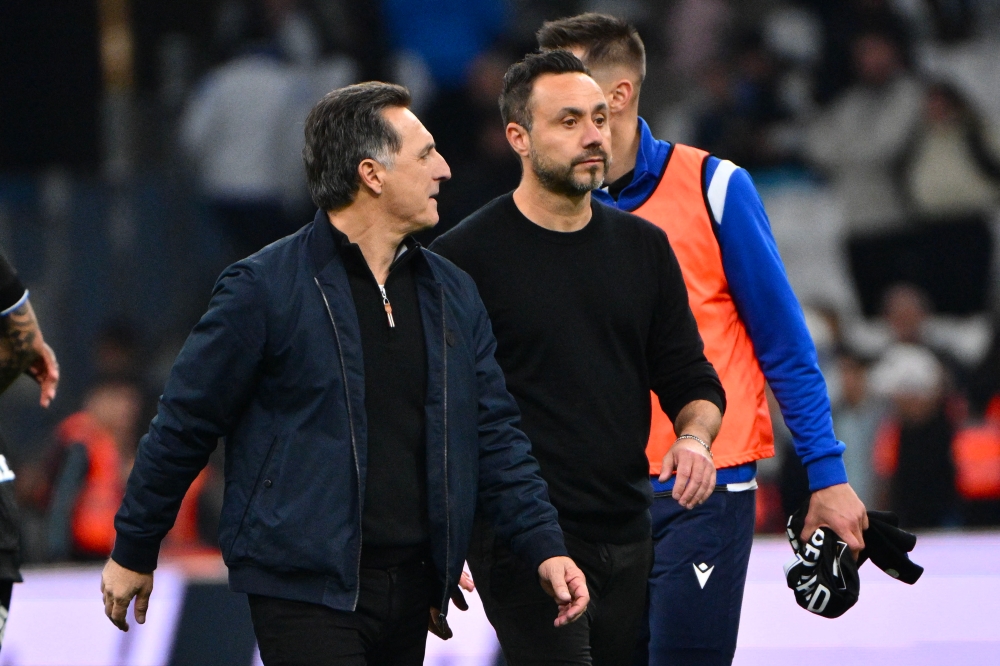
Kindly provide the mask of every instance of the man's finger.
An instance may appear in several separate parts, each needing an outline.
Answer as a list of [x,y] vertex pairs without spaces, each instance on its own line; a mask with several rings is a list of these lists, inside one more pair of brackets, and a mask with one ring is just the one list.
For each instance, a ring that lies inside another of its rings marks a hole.
[[704,474],[707,461],[701,456],[689,452],[685,457],[685,463],[690,469],[688,482],[678,502],[687,508],[691,508],[697,504],[696,499],[705,484]]
[[695,499],[695,504],[700,505],[707,501],[714,491],[716,475],[714,465],[706,464],[703,470],[703,477],[697,497]]
[[475,584],[470,574],[464,571],[463,571],[460,577],[459,582],[459,586],[467,592],[471,592],[475,590]]
[[663,456],[661,467],[661,472],[658,480],[662,483],[667,481],[673,473],[675,464],[675,460],[672,449]]
[[687,488],[691,474],[692,468],[692,461],[690,455],[677,454],[677,472],[674,487],[672,492],[672,496],[675,500],[680,501]]
[[146,618],[146,614],[148,609],[151,590],[146,590],[144,589],[139,591],[138,595],[136,596],[133,614],[136,621],[140,624],[144,624]]
[[568,581],[569,590],[572,597],[572,603],[560,605],[559,613],[555,622],[555,626],[562,626],[573,622],[580,618],[586,610],[590,599],[588,590],[582,572],[577,572]]
[[120,629],[124,631],[129,631],[129,626],[126,619],[128,606],[131,600],[128,596],[124,598],[113,598],[112,602],[111,617],[112,622]]
[[114,621],[112,617],[113,611],[113,598],[109,595],[105,595],[104,600],[106,617],[107,616],[113,623]]
[[560,575],[556,576],[549,580],[549,583],[551,587],[551,594],[556,601],[561,604],[567,604],[573,599],[564,579],[565,577],[565,572],[560,572]]

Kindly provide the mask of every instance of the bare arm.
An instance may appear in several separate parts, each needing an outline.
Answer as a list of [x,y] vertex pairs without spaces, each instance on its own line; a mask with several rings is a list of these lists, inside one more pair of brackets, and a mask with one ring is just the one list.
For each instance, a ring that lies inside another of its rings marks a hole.
[[46,408],[55,396],[59,378],[59,368],[53,350],[45,343],[30,301],[25,303],[3,318],[3,335],[0,339],[0,393],[11,385],[20,374],[26,372],[38,382],[41,388],[40,404]]

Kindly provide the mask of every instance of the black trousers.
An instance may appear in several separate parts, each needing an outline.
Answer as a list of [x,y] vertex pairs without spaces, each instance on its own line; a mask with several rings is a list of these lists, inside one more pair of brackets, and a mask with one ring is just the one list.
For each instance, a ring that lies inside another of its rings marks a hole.
[[621,545],[589,542],[565,533],[566,545],[570,555],[585,574],[591,599],[587,612],[574,623],[556,629],[553,625],[558,610],[554,601],[541,588],[537,573],[514,556],[507,545],[496,539],[491,529],[478,520],[467,559],[487,615],[495,630],[509,666],[537,666],[553,664],[581,666],[625,666],[630,664],[646,604],[647,582],[653,559],[651,536],[639,542]]
[[427,563],[419,563],[411,566],[387,569],[361,569],[359,602],[355,611],[337,611],[321,605],[248,594],[252,620],[264,666],[418,666],[423,663],[431,599],[439,585],[433,566]]
[[13,586],[14,582],[10,580],[0,580],[0,647],[2,647],[2,642],[5,630],[6,622],[8,618]]

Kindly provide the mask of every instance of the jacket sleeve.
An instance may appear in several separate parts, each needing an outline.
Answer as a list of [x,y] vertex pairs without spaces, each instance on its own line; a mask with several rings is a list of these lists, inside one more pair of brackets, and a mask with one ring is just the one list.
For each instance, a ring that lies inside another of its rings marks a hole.
[[777,400],[786,423],[792,434],[796,452],[806,469],[811,492],[848,481],[842,457],[845,446],[835,438],[827,388],[819,367],[815,347],[807,330],[802,310],[785,273],[763,204],[747,171],[722,162],[715,173],[730,173],[722,209],[712,211],[718,223],[719,239],[724,268],[734,301],[747,329],[763,372]]
[[677,259],[664,234],[660,232],[657,241],[659,246],[656,267],[658,275],[658,302],[650,332],[649,349],[650,386],[659,399],[662,409],[673,422],[685,406],[695,400],[706,400],[716,404],[724,414],[726,403],[725,392],[714,368],[704,355],[704,346],[688,301],[687,291]]
[[510,542],[512,550],[521,558],[536,567],[550,557],[567,555],[562,532],[557,520],[557,512],[549,501],[547,485],[540,475],[539,465],[531,453],[531,445],[526,435],[519,429],[520,413],[514,398],[507,390],[502,370],[494,358],[496,342],[486,310],[478,294],[474,292],[477,314],[474,332],[476,348],[476,375],[478,391],[479,473],[479,502],[499,536]]
[[263,285],[248,263],[242,262],[228,269],[217,282],[208,310],[193,330],[175,362],[148,433],[141,440],[122,504],[115,518],[117,536],[112,558],[125,567],[142,573],[155,569],[160,543],[172,526],[187,489],[206,464],[219,439],[232,431],[255,386],[265,341],[265,325]]

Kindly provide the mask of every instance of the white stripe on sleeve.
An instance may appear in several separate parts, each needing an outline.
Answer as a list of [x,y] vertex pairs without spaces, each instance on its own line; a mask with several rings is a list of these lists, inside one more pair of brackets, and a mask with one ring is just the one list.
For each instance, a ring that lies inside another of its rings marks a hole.
[[724,160],[719,163],[709,185],[707,197],[711,210],[716,222],[721,225],[722,223],[726,197],[728,189],[728,185],[733,172],[738,168],[735,164],[728,160]]

